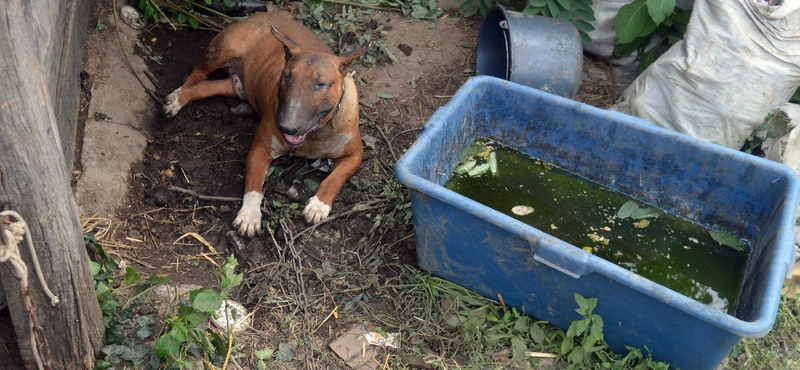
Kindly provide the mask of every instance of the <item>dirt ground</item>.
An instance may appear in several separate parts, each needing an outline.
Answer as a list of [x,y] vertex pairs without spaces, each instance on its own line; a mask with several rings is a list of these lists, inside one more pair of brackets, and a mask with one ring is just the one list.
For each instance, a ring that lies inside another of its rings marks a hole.
[[[415,323],[419,306],[398,290],[412,279],[416,259],[408,193],[393,179],[393,164],[414,141],[426,120],[453,95],[472,74],[475,47],[481,19],[450,16],[433,23],[376,11],[370,17],[384,27],[387,47],[399,59],[395,64],[383,63],[369,67],[355,65],[361,100],[361,128],[367,150],[360,171],[344,188],[333,207],[330,219],[317,227],[307,227],[299,214],[318,183],[327,175],[309,160],[284,157],[275,162],[265,190],[265,232],[252,240],[237,236],[231,225],[240,202],[206,200],[169,189],[176,186],[203,196],[242,197],[244,164],[257,124],[257,118],[236,116],[230,111],[240,103],[236,99],[212,98],[190,104],[171,120],[159,115],[145,126],[145,158],[130,172],[130,195],[118,215],[102,215],[85,221],[85,229],[96,233],[114,258],[132,265],[142,273],[173,274],[172,284],[192,283],[208,287],[219,286],[213,271],[231,253],[238,259],[245,279],[233,298],[255,313],[252,328],[239,336],[239,352],[249,355],[238,360],[243,368],[254,368],[253,350],[289,343],[296,350],[294,360],[281,366],[300,369],[308,361],[320,369],[343,369],[347,366],[328,349],[328,344],[353,325],[367,321],[389,332],[400,331],[414,335],[413,347],[399,354],[378,353],[397,369],[409,353],[425,352],[457,362],[464,357],[442,340],[425,339]],[[200,59],[214,32],[205,31],[174,31],[162,26],[143,32],[138,53],[146,58],[160,94],[165,95],[180,85]],[[586,58],[584,84],[577,99],[603,108],[615,100],[609,66]],[[188,233],[200,234],[215,250],[192,238],[178,239]],[[86,86],[91,86],[93,76],[84,76]]]

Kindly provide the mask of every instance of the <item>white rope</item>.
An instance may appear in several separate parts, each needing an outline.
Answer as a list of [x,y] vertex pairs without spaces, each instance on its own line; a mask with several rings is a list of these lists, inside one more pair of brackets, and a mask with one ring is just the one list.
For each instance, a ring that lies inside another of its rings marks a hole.
[[[54,307],[59,302],[59,298],[51,292],[43,276],[34,245],[27,224],[21,215],[13,211],[4,211],[0,213],[0,217],[11,217],[17,220],[9,225],[8,229],[0,226],[1,232],[5,233],[8,244],[0,243],[0,263],[7,262],[12,266],[12,274],[19,280],[22,291],[29,291],[28,274],[28,268],[21,256],[19,251],[18,244],[24,238],[28,246],[39,281]],[[35,324],[33,318],[28,319],[29,325],[32,349],[39,370],[43,370],[44,366],[42,360],[36,341]],[[32,297],[29,295],[22,298],[30,301],[24,302],[29,314],[34,315],[31,311],[33,306]]]

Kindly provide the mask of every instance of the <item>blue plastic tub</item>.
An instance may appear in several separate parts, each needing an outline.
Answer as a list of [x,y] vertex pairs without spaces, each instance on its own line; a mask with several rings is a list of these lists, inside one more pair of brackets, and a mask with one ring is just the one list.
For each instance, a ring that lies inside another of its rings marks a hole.
[[[782,282],[792,259],[795,237],[793,229],[798,201],[798,179],[787,167],[651,125],[642,120],[613,111],[606,111],[497,78],[481,76],[470,79],[447,105],[437,111],[425,126],[423,134],[396,165],[396,175],[411,191],[419,264],[424,269],[494,299],[499,292],[508,304],[565,329],[578,318],[573,293],[600,299],[596,312],[604,318],[605,338],[613,351],[624,352],[626,345],[652,349],[653,357],[687,370],[714,369],[743,337],[763,337],[774,324]],[[459,159],[460,152],[478,136],[495,139],[596,182],[695,221],[733,231],[755,241],[735,315],[729,315],[680,294],[443,187]]]

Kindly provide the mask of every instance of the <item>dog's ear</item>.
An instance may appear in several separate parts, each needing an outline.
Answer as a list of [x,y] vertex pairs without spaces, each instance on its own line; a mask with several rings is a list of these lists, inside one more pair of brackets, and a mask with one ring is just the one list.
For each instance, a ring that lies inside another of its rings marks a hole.
[[339,57],[340,61],[340,66],[339,68],[340,72],[344,72],[355,60],[364,54],[370,49],[371,43],[367,43],[359,48],[340,55]]
[[288,60],[294,55],[300,52],[301,50],[298,44],[294,41],[284,34],[273,25],[271,28],[271,33],[277,40],[283,44],[286,54],[286,60]]

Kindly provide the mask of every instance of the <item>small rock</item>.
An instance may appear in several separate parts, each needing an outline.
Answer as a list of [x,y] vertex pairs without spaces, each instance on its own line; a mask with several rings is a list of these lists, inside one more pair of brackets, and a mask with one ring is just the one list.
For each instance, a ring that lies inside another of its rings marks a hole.
[[176,286],[163,284],[154,288],[150,296],[150,299],[155,302],[165,303],[176,302],[180,299],[188,299],[189,293],[194,290],[202,288],[202,286],[194,284],[184,284]]
[[218,210],[220,213],[225,214],[229,213],[233,210],[232,209],[230,206],[226,205],[223,205],[219,207]]
[[139,309],[139,314],[142,315],[150,315],[156,312],[152,305],[141,305]]
[[406,367],[414,369],[423,369],[427,370],[433,368],[431,364],[426,363],[423,358],[415,355],[411,355],[403,358],[402,362]]
[[144,24],[142,20],[142,14],[137,10],[131,6],[123,6],[120,11],[120,17],[126,24],[132,28],[137,30],[143,28]]
[[406,44],[399,44],[398,47],[406,56],[410,56],[413,50],[414,49],[410,46]]

